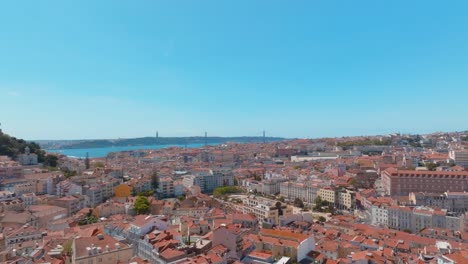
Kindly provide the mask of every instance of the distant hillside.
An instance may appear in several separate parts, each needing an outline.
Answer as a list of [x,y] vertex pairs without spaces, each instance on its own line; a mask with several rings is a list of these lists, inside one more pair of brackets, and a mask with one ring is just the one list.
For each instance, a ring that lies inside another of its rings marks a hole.
[[[100,148],[122,146],[133,146],[156,145],[172,145],[195,144],[201,144],[205,143],[205,137],[160,137],[156,139],[155,137],[144,137],[142,138],[121,139],[113,140],[109,139],[93,140],[59,141],[48,141],[42,144],[44,148],[49,149],[53,148],[58,149],[97,148]],[[207,137],[206,140],[209,144],[217,144],[229,142],[248,143],[256,143],[263,142],[263,137]],[[272,142],[284,140],[284,138],[276,137],[266,137],[265,142]]]
[[18,154],[24,153],[25,148],[29,146],[31,153],[34,153],[38,155],[38,161],[43,162],[45,157],[45,153],[37,143],[33,142],[28,142],[22,139],[18,139],[14,137],[12,137],[7,134],[0,132],[0,155],[5,155],[10,157],[14,159],[18,156]]

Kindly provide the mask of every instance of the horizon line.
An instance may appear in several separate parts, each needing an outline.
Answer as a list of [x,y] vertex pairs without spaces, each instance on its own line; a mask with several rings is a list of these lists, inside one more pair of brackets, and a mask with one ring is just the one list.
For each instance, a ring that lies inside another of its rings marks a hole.
[[[380,134],[370,134],[352,135],[334,136],[302,137],[294,137],[272,136],[265,136],[265,138],[279,138],[287,140],[302,139],[326,139],[324,138],[333,139],[353,137],[369,137],[388,136],[393,134],[406,135],[429,135],[433,134],[454,133],[468,133],[468,130],[460,130],[458,131],[435,131],[427,133],[407,132],[395,131],[395,132]],[[154,136],[144,136],[140,137],[133,137],[111,138],[106,138],[72,139],[25,139],[28,141],[82,141],[105,140],[123,140],[130,139],[153,138],[157,138]],[[258,138],[263,138],[263,135],[255,136],[247,136],[208,136],[208,138],[241,138],[245,137]],[[158,138],[198,138],[202,138],[206,137],[202,135],[200,136],[158,136]]]

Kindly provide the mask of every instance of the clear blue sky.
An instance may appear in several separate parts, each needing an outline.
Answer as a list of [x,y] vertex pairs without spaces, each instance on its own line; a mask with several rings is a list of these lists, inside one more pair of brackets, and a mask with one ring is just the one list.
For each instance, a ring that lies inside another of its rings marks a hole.
[[388,133],[397,131],[418,133],[468,129],[468,1],[334,1],[330,0],[284,1],[241,0],[185,1],[66,1],[4,1],[0,3],[0,121],[5,132],[27,139],[65,139],[135,137],[153,135],[157,129],[160,136],[202,135],[204,131],[218,136],[259,135],[264,128],[268,135],[290,137],[313,137]]

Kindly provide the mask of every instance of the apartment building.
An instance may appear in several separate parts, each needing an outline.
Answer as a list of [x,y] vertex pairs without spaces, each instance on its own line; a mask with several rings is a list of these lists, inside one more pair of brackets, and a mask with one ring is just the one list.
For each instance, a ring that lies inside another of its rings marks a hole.
[[295,262],[299,262],[306,258],[309,252],[315,250],[315,240],[314,236],[296,232],[289,230],[262,229],[258,235],[251,234],[247,237],[255,246],[255,252],[261,252],[271,254],[274,258],[279,259],[284,256],[291,258]]
[[35,192],[35,186],[29,182],[26,183],[14,185],[13,190],[16,195],[17,196],[21,196],[22,194]]
[[83,208],[84,207],[80,207],[80,202],[78,198],[71,196],[67,196],[69,197],[63,197],[50,201],[50,204],[64,208],[67,210],[67,215],[70,216],[71,216]]
[[76,194],[81,194],[83,193],[83,189],[80,185],[73,182],[69,180],[65,180],[56,184],[56,195],[60,197],[68,196]]
[[26,206],[24,202],[20,199],[16,198],[11,200],[6,200],[0,201],[0,212],[11,211],[22,211]]
[[213,237],[212,242],[213,247],[218,245],[222,245],[226,247],[229,251],[229,257],[236,259],[239,259],[241,256],[243,248],[243,240],[242,238],[243,232],[240,224],[233,224],[225,225],[227,224],[222,224],[214,230],[212,237]]
[[388,218],[387,223],[389,228],[400,230],[411,230],[412,228],[412,215],[413,211],[410,207],[391,205],[393,206],[388,207],[388,213],[387,211]]
[[449,158],[453,160],[454,161],[456,165],[466,167],[468,167],[468,146],[462,146],[458,148],[454,148],[449,151]]
[[350,190],[345,189],[337,192],[337,204],[338,208],[343,209],[350,209],[355,208],[356,202],[355,196],[355,192]]
[[269,195],[275,195],[279,193],[280,193],[280,187],[281,183],[285,182],[289,179],[285,178],[273,178],[271,179],[267,179],[260,182],[257,182],[256,186],[254,187],[258,192],[263,193]]
[[6,191],[0,191],[0,201],[11,200],[16,198],[15,194],[13,192],[5,190]]
[[170,177],[161,177],[159,180],[159,185],[157,191],[159,196],[160,195],[162,197],[174,197],[175,195],[174,180]]
[[56,193],[56,185],[64,179],[64,176],[60,173],[53,172],[49,172],[47,173],[39,173],[27,174],[24,176],[28,181],[30,183],[34,186],[34,192],[37,194],[46,194],[55,195]]
[[371,224],[373,225],[388,226],[388,210],[389,206],[387,205],[382,205],[375,205],[371,206],[370,211],[371,209]]
[[20,196],[21,199],[24,203],[25,207],[32,206],[30,205],[35,205],[37,202],[37,195],[36,197],[35,193],[25,193]]
[[418,206],[439,207],[437,208],[445,209],[450,212],[464,212],[468,211],[468,192],[444,192],[443,194],[433,193],[425,193],[421,192],[419,193],[410,193],[409,198],[410,202],[414,205]]
[[453,192],[462,192],[468,190],[468,171],[425,171],[399,170],[394,168],[390,168],[381,172],[381,177],[385,193],[388,195],[407,195],[412,192],[420,192],[443,193],[448,191]]
[[252,195],[248,197],[243,200],[243,213],[247,214],[251,214],[255,215],[262,224],[263,222],[271,224],[279,224],[279,216],[284,215],[282,216],[287,216],[292,214],[292,208],[287,207],[285,204],[279,204],[279,208],[276,206],[278,202],[274,200],[267,199],[262,197],[257,197]]
[[46,205],[33,205],[28,208],[28,209],[37,219],[37,223],[38,227],[42,228],[43,227],[47,227],[50,222],[53,221],[64,218],[67,216],[67,210],[64,208],[56,206]]
[[100,204],[104,201],[103,195],[103,191],[99,188],[96,186],[91,186],[93,187],[88,186],[84,186],[84,194],[89,197],[90,206],[93,207],[95,207]]
[[107,263],[128,263],[133,256],[133,249],[128,245],[117,240],[110,236],[99,234],[98,236],[86,237],[79,237],[74,239],[72,247],[73,248],[72,263],[77,264],[87,264],[94,263],[92,264]]
[[129,183],[129,186],[137,193],[153,190],[152,189],[151,179],[149,178],[134,178],[136,179],[132,179]]
[[328,203],[333,204],[333,205],[337,203],[337,198],[336,191],[334,188],[330,187],[325,187],[320,189],[319,189],[317,194],[323,201],[327,201]]
[[3,233],[5,242],[5,246],[10,247],[14,247],[19,244],[20,245],[28,241],[40,241],[42,240],[44,235],[42,231],[33,226],[26,225],[22,227],[15,229],[5,229]]
[[452,215],[442,210],[419,206],[414,208],[402,206],[380,206],[382,207],[372,208],[372,225],[379,225],[400,230],[409,230],[413,232],[418,232],[425,228],[437,228],[448,229],[454,231],[463,231],[464,228],[465,218],[464,214]]
[[183,176],[183,185],[188,188],[194,185],[200,186],[202,193],[208,193],[212,192],[215,188],[225,186],[234,186],[234,177],[231,171],[223,169],[216,170],[211,170],[208,172],[196,172],[190,175]]
[[12,160],[7,156],[0,156],[0,179],[4,179],[17,178],[21,177],[23,174],[22,166],[16,162]]
[[306,183],[302,183],[287,181],[289,182],[284,182],[280,184],[280,195],[288,199],[293,200],[297,198],[301,199],[302,201],[310,204],[314,203],[319,189],[318,184]]
[[83,186],[83,193],[89,197],[89,202],[91,207],[94,207],[114,196],[115,192],[115,188],[120,184],[119,180],[111,178],[107,178],[100,182],[88,185]]

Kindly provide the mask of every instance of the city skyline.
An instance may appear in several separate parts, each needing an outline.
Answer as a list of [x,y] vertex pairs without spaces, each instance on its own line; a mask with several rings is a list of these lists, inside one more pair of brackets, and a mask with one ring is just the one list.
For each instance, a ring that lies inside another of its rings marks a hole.
[[233,3],[210,1],[183,4],[143,1],[138,4],[112,1],[82,1],[78,3],[26,1],[24,6],[11,3],[0,3],[0,23],[3,29],[0,38],[0,121],[5,132],[27,140],[127,138],[150,136],[158,129],[162,135],[178,137],[201,135],[207,130],[212,136],[261,136],[264,128],[269,136],[292,138],[310,138],[405,133],[429,133],[437,131],[465,131],[468,112],[467,97],[468,35],[464,34],[468,18],[464,12],[468,4],[460,0],[442,5],[435,1],[378,3],[364,0],[362,5],[329,1],[302,1],[286,4],[279,1],[237,1]]

